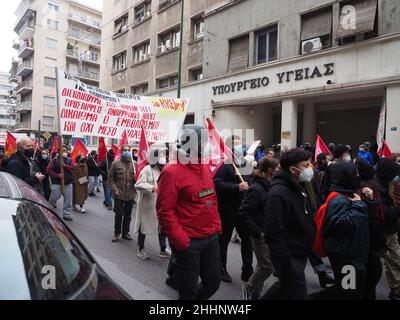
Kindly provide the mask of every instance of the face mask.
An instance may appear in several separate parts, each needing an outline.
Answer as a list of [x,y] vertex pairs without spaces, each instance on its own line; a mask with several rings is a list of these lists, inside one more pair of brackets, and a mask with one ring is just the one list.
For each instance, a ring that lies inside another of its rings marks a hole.
[[351,156],[349,155],[346,156],[342,159],[346,162],[351,162]]
[[160,165],[166,165],[167,161],[165,157],[162,157],[158,159],[159,166]]
[[240,156],[244,155],[243,154],[243,146],[241,145],[234,145],[234,151],[235,155]]
[[32,148],[30,149],[26,149],[24,152],[25,156],[29,158],[32,158],[34,154],[34,149]]
[[400,177],[398,176],[397,176],[391,181],[394,183],[398,183],[400,181]]
[[45,160],[49,159],[48,158],[48,156],[49,155],[46,154],[42,155],[42,159]]
[[[310,168],[305,168],[307,169],[302,170],[299,176],[299,181],[302,182],[311,182],[312,178],[313,178],[314,174],[313,170]],[[300,170],[299,168],[298,170]]]
[[68,154],[69,153],[64,152],[63,155],[64,158],[67,158]]
[[123,157],[126,158],[131,158],[131,152],[129,151],[124,151],[123,153]]

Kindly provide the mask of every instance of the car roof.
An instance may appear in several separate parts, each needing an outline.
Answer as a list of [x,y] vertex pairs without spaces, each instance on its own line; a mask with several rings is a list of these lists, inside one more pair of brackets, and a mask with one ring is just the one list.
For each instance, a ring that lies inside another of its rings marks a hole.
[[6,198],[24,200],[32,201],[52,211],[55,209],[45,200],[43,196],[36,191],[30,186],[26,183],[20,179],[8,173],[4,172],[0,172],[0,198]]

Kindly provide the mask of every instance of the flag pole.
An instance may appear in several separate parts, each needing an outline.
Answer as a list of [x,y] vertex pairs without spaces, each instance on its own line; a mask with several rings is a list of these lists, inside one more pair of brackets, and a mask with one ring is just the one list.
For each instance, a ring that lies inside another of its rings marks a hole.
[[[142,126],[142,130],[143,134],[145,134],[146,147],[148,151],[149,152],[150,152],[150,148],[148,142],[145,131],[143,124]],[[154,173],[151,167],[150,165],[150,167],[151,171],[153,180],[155,183],[156,188],[158,188],[158,184],[156,180],[155,179]]]
[[60,189],[62,194],[64,194],[65,189],[64,168],[64,162],[62,149],[62,145],[61,124],[61,112],[60,105],[59,88],[58,67],[55,67],[56,83],[56,94],[57,100],[58,120],[58,134],[59,152],[60,166],[61,180]]

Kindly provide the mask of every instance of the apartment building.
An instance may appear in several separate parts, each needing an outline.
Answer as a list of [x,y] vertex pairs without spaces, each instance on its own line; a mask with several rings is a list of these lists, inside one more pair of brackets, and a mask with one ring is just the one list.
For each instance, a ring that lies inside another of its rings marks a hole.
[[[345,143],[355,146],[367,140],[375,142],[381,105],[385,102],[387,110],[386,139],[393,151],[400,151],[400,62],[400,4],[398,0],[249,0],[193,1],[185,0],[185,8],[183,54],[183,83],[181,95],[192,99],[187,121],[203,124],[206,117],[211,117],[218,129],[254,129],[256,138],[268,145],[281,142],[283,148],[289,148],[305,142],[313,143],[318,132],[326,142]],[[102,57],[101,86],[106,89],[167,97],[176,97],[176,80],[178,61],[176,34],[179,30],[179,1],[164,2],[160,1],[121,1],[106,1],[104,9],[112,22],[103,29],[104,53]],[[151,52],[138,62],[135,55],[138,47],[140,52]],[[145,15],[134,15],[145,4]],[[195,39],[196,30],[201,30],[199,39]],[[141,45],[150,41],[148,49]],[[201,28],[196,26],[200,18]]]
[[15,109],[16,103],[15,90],[16,84],[10,81],[10,74],[7,72],[0,72],[0,132],[12,131],[16,121]]
[[83,5],[78,2],[67,0],[50,1],[46,0],[22,0],[16,11],[17,20],[14,30],[20,38],[14,42],[14,48],[18,50],[19,65],[14,76],[18,78],[18,84],[16,89],[18,118],[15,128],[17,132],[31,133],[37,130],[41,120],[41,131],[57,132],[56,90],[55,67],[65,69],[86,83],[95,86],[99,86],[101,39],[101,29],[102,13],[96,9]]

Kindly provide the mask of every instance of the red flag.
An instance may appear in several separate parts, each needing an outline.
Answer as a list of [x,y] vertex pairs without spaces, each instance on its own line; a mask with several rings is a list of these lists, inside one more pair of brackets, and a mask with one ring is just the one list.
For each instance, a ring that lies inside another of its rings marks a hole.
[[82,157],[86,157],[88,153],[88,151],[84,144],[79,140],[81,139],[76,139],[76,142],[74,147],[72,151],[70,156],[72,160],[73,163],[77,162],[76,161],[76,159],[80,154]]
[[211,118],[207,118],[209,137],[209,141],[211,145],[210,166],[213,173],[215,174],[225,161],[228,159],[233,162],[233,158],[231,153],[218,133],[210,119]]
[[107,149],[104,137],[100,137],[99,142],[98,154],[97,163],[99,164],[104,160],[106,160],[107,156]]
[[139,149],[138,159],[136,168],[136,176],[135,180],[137,181],[140,173],[148,164],[148,157],[149,147],[146,136],[145,131],[143,125],[142,127],[141,136],[140,140]]
[[58,137],[55,136],[53,139],[52,147],[51,149],[50,156],[52,156],[55,152],[55,154],[59,152],[58,143],[57,144],[58,140]]
[[121,151],[119,147],[113,144],[112,144],[111,148],[114,152],[114,159],[116,160],[120,158],[121,158]]
[[324,153],[329,154],[330,156],[331,152],[322,139],[318,134],[317,136],[315,151],[315,162],[317,162],[317,158],[319,154]]
[[124,130],[120,143],[120,148],[118,149],[118,153],[115,154],[115,160],[119,160],[122,156],[121,148],[125,145],[129,145],[129,142],[128,137],[126,131],[127,130]]
[[7,130],[7,137],[5,145],[6,155],[6,157],[10,158],[17,150],[17,141],[15,137],[9,132]]
[[382,148],[383,149],[378,150],[378,155],[382,158],[391,158],[392,156],[392,152],[385,140],[382,140],[383,145]]
[[33,142],[33,147],[35,151],[37,150],[38,146],[38,139],[36,136]]

